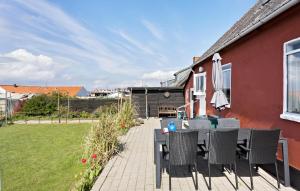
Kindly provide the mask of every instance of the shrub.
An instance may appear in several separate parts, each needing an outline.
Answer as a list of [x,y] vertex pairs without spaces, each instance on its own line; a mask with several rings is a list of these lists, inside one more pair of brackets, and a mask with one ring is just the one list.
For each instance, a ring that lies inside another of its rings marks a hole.
[[85,111],[81,111],[83,112],[80,112],[80,117],[83,118],[88,118],[92,115],[91,114]]
[[46,95],[42,94],[44,95],[40,95],[34,96],[30,99],[26,101],[22,109],[22,112],[26,114],[24,115],[31,116],[41,116],[50,115],[57,111],[57,99],[54,98],[56,97]]

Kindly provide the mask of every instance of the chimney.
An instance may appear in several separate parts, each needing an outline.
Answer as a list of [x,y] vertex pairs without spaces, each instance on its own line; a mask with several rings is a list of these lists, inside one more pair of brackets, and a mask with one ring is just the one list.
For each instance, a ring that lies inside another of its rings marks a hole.
[[193,64],[197,64],[197,63],[200,59],[200,57],[196,56],[194,56],[193,59]]

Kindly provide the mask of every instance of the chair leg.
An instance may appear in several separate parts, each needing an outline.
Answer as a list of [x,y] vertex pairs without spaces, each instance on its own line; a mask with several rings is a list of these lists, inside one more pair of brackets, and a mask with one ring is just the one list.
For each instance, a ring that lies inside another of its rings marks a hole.
[[275,168],[276,172],[277,184],[278,188],[280,188],[280,184],[278,170],[277,161],[275,161]]
[[211,172],[210,165],[208,162],[208,170],[209,180],[209,184],[208,189],[211,190]]
[[197,171],[198,173],[197,166],[197,162],[195,162],[195,177],[196,181],[195,179],[196,184],[195,187],[197,191],[198,189],[198,177],[197,173],[198,175]]
[[[238,184],[237,171],[236,162],[234,162],[234,170],[235,176],[236,186],[236,190],[240,189],[238,188]],[[231,165],[230,164],[230,166],[231,166]]]
[[253,190],[253,183],[252,170],[252,165],[249,160],[249,168],[250,176],[251,190]]
[[169,190],[171,190],[171,165],[169,163]]

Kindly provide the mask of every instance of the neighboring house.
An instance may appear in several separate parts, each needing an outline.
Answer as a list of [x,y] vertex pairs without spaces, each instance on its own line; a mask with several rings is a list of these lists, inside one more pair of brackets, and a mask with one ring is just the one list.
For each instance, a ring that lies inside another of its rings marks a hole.
[[98,89],[93,89],[95,90],[91,91],[91,97],[105,97],[110,94],[113,93],[113,90],[109,89],[102,89],[96,88]]
[[19,111],[21,107],[24,100],[29,99],[33,96],[35,95],[44,94],[50,94],[53,92],[58,92],[63,94],[68,95],[71,97],[79,97],[77,98],[85,97],[89,95],[89,93],[84,87],[78,86],[49,86],[45,87],[41,86],[28,86],[18,85],[14,84],[16,85],[0,85],[0,117],[8,113],[11,115],[13,113]]
[[3,92],[4,91],[16,94],[24,94],[22,95],[29,94],[49,94],[53,92],[57,92],[68,95],[71,97],[85,97],[89,95],[89,92],[82,86],[32,86],[18,85],[14,84],[16,85],[0,85],[0,90],[1,88]]
[[27,94],[27,95],[15,93],[6,92],[4,89],[0,88],[0,120],[4,118],[6,116],[4,115],[10,116],[15,112],[20,110],[21,106],[24,101],[32,96],[32,94]]
[[268,128],[281,128],[283,137],[288,138],[289,152],[289,162],[291,169],[291,184],[300,190],[300,95],[300,0],[265,0],[259,1],[235,24],[211,47],[198,59],[194,60],[194,64],[191,66],[192,70],[184,87],[186,104],[191,104],[186,109],[189,117],[194,117],[193,112],[196,116],[203,115],[218,115],[218,112],[214,109],[210,103],[214,90],[212,86],[212,55],[217,52],[221,54],[223,67],[224,85],[224,91],[230,104],[230,106],[221,112],[222,117],[235,117],[241,120],[241,127]]
[[107,89],[103,89],[97,88],[92,91],[91,92],[91,97],[95,98],[95,97],[112,98],[120,98],[125,96],[129,96],[129,92],[130,93],[128,89],[127,88],[123,88]]
[[174,79],[172,79],[165,81],[161,82],[161,87],[177,87],[179,88],[184,86],[186,81],[188,78],[191,71],[191,69],[192,68],[188,67],[186,68],[185,68],[175,73],[174,74]]

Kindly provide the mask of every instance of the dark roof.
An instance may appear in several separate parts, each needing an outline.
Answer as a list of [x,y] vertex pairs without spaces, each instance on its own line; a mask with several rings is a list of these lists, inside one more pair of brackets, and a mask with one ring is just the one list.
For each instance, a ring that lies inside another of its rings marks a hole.
[[187,68],[184,68],[180,70],[175,73],[174,72],[174,76],[175,76],[181,73],[186,72],[186,71],[192,69],[189,67],[185,67]]
[[190,73],[192,69],[189,67],[187,68],[185,68],[179,71],[174,74],[175,78],[175,82],[174,86],[178,87],[182,87],[186,84],[185,83],[188,79]]
[[277,16],[276,14],[274,15],[275,11],[280,11],[278,10],[288,6],[292,6],[300,2],[297,0],[258,0],[256,4],[238,21],[234,25],[216,42],[203,54],[197,62],[192,65],[193,66],[203,61],[215,53],[232,43],[246,34],[252,29],[253,30],[258,27],[258,25],[261,21],[266,19],[270,17]]
[[180,70],[175,73],[174,74],[175,78],[171,79],[161,82],[162,87],[179,87],[179,88],[184,86],[186,81],[187,81],[187,80],[192,69],[190,68],[192,67],[188,67],[184,68]]

